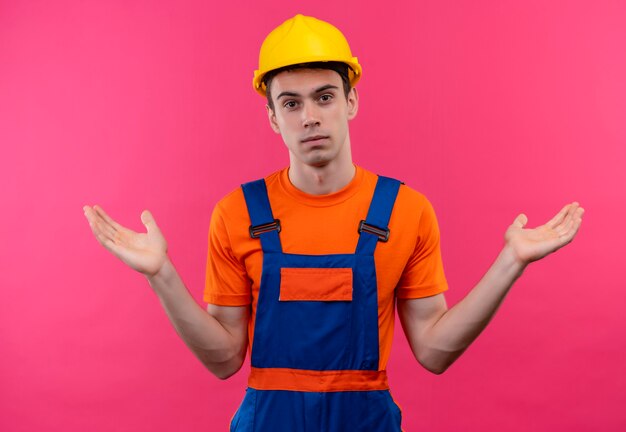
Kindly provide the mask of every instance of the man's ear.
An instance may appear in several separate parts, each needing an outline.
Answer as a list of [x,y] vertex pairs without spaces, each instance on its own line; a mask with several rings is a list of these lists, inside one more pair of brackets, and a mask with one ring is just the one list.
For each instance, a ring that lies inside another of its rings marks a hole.
[[276,117],[274,112],[270,106],[266,104],[266,108],[270,125],[272,129],[275,133],[280,134],[280,129],[277,122]]
[[358,111],[358,93],[356,88],[352,88],[349,93],[347,98],[348,108],[348,119],[351,120],[356,117],[356,115]]

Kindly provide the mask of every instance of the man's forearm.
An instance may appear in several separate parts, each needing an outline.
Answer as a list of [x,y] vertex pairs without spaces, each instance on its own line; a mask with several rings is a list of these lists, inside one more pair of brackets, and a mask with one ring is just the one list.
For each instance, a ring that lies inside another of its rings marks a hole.
[[469,292],[465,298],[444,313],[426,333],[425,342],[426,349],[423,361],[432,366],[434,371],[442,372],[446,369],[459,357],[484,329],[494,315],[513,284],[523,273],[525,266],[517,261],[512,251],[505,247],[500,253],[495,261],[477,285]]
[[245,357],[246,344],[241,344],[220,322],[197,304],[187,289],[169,258],[157,275],[147,277],[148,281],[160,300],[171,322],[179,335],[200,361],[214,374],[221,379],[226,378],[236,372],[241,366]]

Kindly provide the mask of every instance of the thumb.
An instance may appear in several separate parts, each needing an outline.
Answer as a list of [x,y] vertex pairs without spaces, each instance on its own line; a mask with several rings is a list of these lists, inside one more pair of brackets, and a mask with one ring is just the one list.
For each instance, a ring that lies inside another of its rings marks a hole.
[[522,213],[523,214],[518,215],[514,221],[512,225],[517,228],[522,228],[527,224],[528,220],[527,216],[526,215]]
[[141,214],[141,218],[142,222],[145,226],[148,232],[149,233],[153,231],[158,228],[158,227],[154,218],[149,210],[144,210]]

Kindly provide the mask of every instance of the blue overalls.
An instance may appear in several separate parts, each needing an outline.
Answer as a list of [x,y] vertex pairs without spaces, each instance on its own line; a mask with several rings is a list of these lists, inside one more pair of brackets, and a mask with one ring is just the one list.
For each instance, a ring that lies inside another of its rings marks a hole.
[[250,236],[260,239],[263,255],[263,263],[251,357],[251,372],[244,400],[231,421],[230,432],[331,432],[348,431],[387,432],[401,431],[401,411],[391,398],[385,371],[379,371],[378,303],[374,253],[378,241],[387,241],[389,235],[388,224],[400,184],[397,180],[379,176],[366,219],[354,227],[361,233],[354,254],[308,255],[283,253],[279,237],[280,222],[274,219],[263,179],[241,185],[251,221]]

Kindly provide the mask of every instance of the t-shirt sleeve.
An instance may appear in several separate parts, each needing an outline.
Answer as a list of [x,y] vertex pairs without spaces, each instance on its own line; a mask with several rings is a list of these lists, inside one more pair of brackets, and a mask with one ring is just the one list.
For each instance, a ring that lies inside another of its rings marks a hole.
[[219,202],[213,210],[209,230],[205,286],[203,298],[205,302],[225,306],[243,306],[251,303],[251,282],[247,274],[244,264],[234,255],[224,215],[224,211]]
[[424,198],[425,204],[419,220],[417,240],[415,248],[406,265],[396,289],[396,298],[409,299],[427,297],[446,291],[448,287],[444,272],[440,246],[440,234],[435,212],[430,202]]

